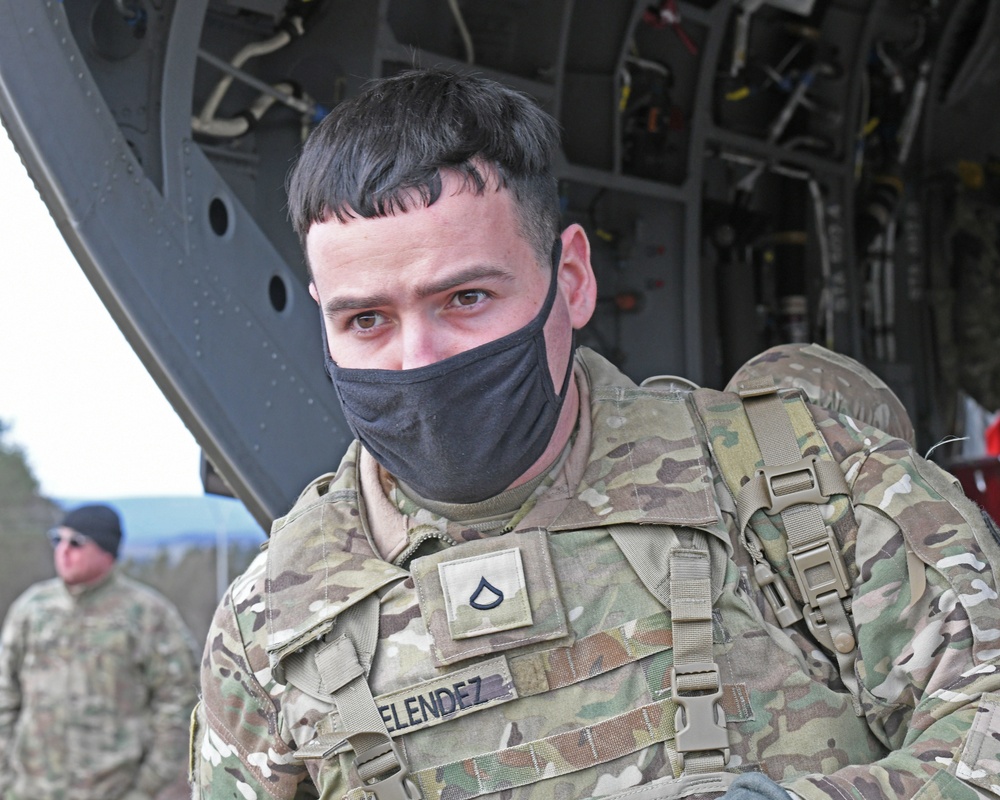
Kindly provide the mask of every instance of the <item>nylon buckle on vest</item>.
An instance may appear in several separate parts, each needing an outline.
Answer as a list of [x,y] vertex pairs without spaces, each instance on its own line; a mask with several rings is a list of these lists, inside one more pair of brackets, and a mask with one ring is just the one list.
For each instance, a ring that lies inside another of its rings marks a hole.
[[422,800],[422,793],[411,778],[406,762],[400,755],[390,736],[375,732],[362,734],[367,738],[374,737],[377,741],[356,752],[351,768],[355,780],[365,792],[374,795],[377,800]]
[[779,513],[794,505],[808,503],[822,505],[829,499],[821,493],[815,465],[816,456],[808,456],[795,463],[781,466],[760,468],[757,473],[764,478],[770,504],[767,510],[769,514]]
[[701,751],[721,751],[724,763],[728,762],[730,754],[725,712],[721,705],[723,690],[717,665],[711,662],[694,662],[679,667],[675,665],[671,672],[671,685],[672,699],[678,706],[675,718],[675,746],[679,756],[680,766],[683,771],[685,754]]
[[817,544],[804,546],[789,553],[790,565],[808,606],[815,609],[820,605],[820,598],[830,592],[835,592],[840,599],[847,597],[849,588],[842,560],[834,549],[835,543],[828,527],[826,540]]
[[806,602],[803,609],[807,624],[814,634],[823,641],[828,640],[838,652],[845,653],[852,651],[855,644],[854,638],[842,632],[835,637],[830,630],[821,607],[832,601],[840,605],[849,594],[849,585],[844,564],[835,548],[835,541],[828,527],[826,541],[789,551],[790,566]]
[[[790,566],[805,602],[803,613],[816,627],[822,627],[822,621],[818,619],[820,598],[833,591],[840,600],[849,595],[849,584],[843,561],[835,547],[835,540],[829,528],[825,526],[825,538],[819,542],[811,542],[791,549],[788,554]],[[824,504],[830,499],[820,490],[820,482],[816,472],[816,456],[808,456],[795,463],[778,467],[763,467],[757,471],[764,479],[770,502],[766,514],[780,513],[795,505],[808,503],[818,505]],[[757,575],[761,583],[773,583],[780,605],[787,603],[787,591],[775,575]]]

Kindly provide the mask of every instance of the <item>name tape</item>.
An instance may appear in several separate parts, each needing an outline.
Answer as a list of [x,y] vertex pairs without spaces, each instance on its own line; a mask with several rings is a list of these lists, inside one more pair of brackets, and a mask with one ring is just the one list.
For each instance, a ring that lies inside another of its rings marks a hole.
[[501,656],[394,692],[376,696],[375,702],[389,733],[411,732],[518,698],[506,659]]

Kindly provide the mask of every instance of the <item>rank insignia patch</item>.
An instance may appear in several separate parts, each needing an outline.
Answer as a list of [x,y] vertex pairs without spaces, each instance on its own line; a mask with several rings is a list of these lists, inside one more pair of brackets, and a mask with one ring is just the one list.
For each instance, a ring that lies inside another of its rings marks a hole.
[[422,617],[432,640],[431,655],[437,667],[538,642],[568,641],[569,631],[549,548],[547,530],[536,528],[505,536],[472,540],[459,546],[416,558],[411,563],[411,574],[417,593]]
[[531,625],[533,621],[519,547],[480,555],[449,561],[438,565],[438,573],[445,601],[448,623],[452,639],[462,639]]

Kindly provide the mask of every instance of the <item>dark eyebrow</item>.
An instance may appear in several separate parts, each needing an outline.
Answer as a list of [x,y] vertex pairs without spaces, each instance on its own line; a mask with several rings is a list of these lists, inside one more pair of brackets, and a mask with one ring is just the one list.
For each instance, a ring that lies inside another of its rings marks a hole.
[[[487,279],[510,281],[515,277],[510,271],[495,266],[477,265],[453,273],[437,281],[418,288],[417,296],[422,299],[448,290],[466,283]],[[332,317],[343,311],[365,310],[390,304],[391,298],[387,295],[376,295],[332,298],[324,307],[325,316]]]
[[380,306],[386,305],[390,302],[390,298],[386,295],[370,295],[372,296],[334,298],[325,304],[324,308],[324,312],[327,317],[333,317],[342,311],[357,310],[364,310]]
[[513,280],[513,274],[509,271],[496,266],[482,265],[477,265],[459,271],[447,276],[436,282],[418,288],[417,293],[418,297],[422,299],[432,295],[447,291],[463,284],[485,279],[491,279],[505,281]]

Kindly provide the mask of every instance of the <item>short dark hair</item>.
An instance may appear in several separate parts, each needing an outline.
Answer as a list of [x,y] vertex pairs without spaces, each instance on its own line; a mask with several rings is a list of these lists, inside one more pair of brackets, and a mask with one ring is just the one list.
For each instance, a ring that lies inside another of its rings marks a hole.
[[550,167],[559,141],[559,125],[528,96],[486,78],[435,70],[406,72],[370,83],[356,96],[337,105],[309,137],[288,182],[290,216],[303,248],[310,225],[334,217],[343,223],[355,217],[374,218],[405,212],[415,204],[432,205],[441,195],[443,169],[462,177],[465,189],[481,195],[491,183],[511,191],[521,231],[544,265],[549,263],[552,244],[559,231],[559,205],[557,184]]

